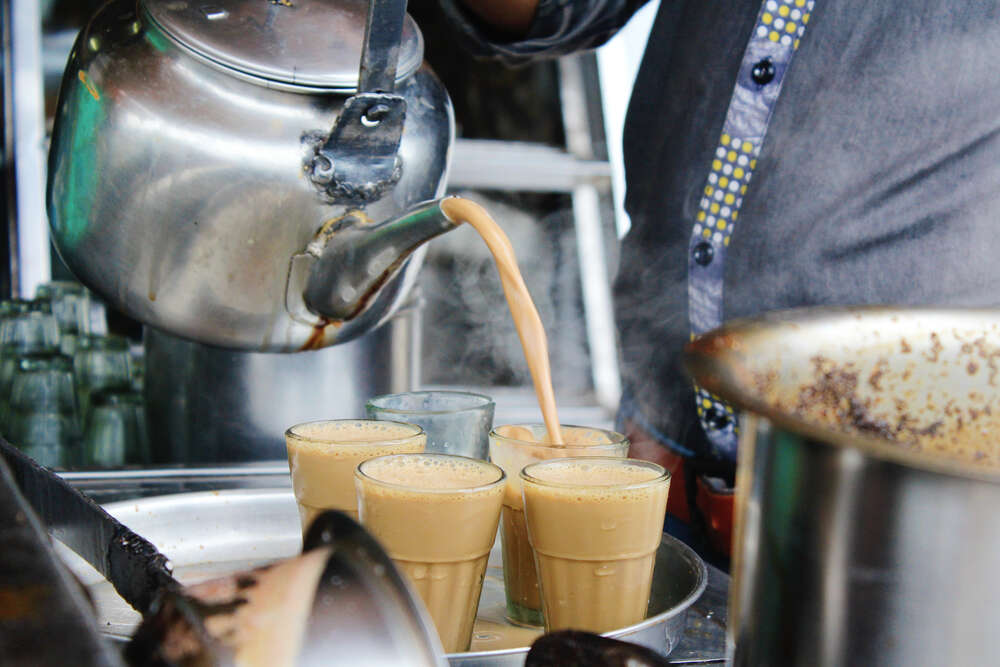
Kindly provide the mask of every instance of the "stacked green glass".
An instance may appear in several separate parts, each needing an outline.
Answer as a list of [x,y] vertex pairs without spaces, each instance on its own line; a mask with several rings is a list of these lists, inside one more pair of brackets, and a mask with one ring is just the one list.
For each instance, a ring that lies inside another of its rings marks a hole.
[[85,433],[83,450],[85,458],[82,465],[101,467],[118,467],[131,463],[150,463],[149,443],[145,423],[143,403],[140,395],[131,390],[103,389],[93,392]]
[[77,338],[91,332],[90,313],[91,300],[89,292],[80,284],[67,281],[55,281],[38,286],[35,302],[50,302],[51,313],[55,316],[59,326],[61,337],[60,347],[64,354],[72,356]]
[[106,330],[103,321],[92,327],[91,318],[101,307],[80,284],[69,282],[50,282],[39,287],[36,299],[0,301],[0,434],[45,466],[57,467],[117,467],[151,462],[142,397],[142,356],[133,357],[127,339],[93,333]]
[[0,301],[0,321],[14,315],[28,312],[31,308],[31,302],[26,300],[17,299]]
[[89,335],[78,339],[78,346],[73,356],[73,363],[77,394],[82,414],[88,415],[92,393],[103,390],[131,390],[132,375],[128,341],[122,337]]
[[144,390],[145,368],[145,357],[141,354],[133,354],[130,359],[131,379],[132,390],[142,396]]
[[53,355],[59,353],[59,336],[58,325],[53,315],[42,310],[29,310],[22,312],[14,312],[0,319],[0,430],[5,427],[14,376],[20,358],[25,355]]
[[9,440],[42,465],[53,467],[68,467],[76,464],[80,456],[81,431],[74,392],[72,364],[68,358],[58,353],[29,353],[17,357],[6,417],[6,433]]

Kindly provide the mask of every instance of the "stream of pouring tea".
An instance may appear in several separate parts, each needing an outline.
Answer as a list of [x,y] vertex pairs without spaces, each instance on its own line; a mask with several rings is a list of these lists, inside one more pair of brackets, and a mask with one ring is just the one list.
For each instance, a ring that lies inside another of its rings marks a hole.
[[555,444],[564,444],[557,413],[552,383],[550,362],[546,335],[538,312],[531,298],[518,266],[515,254],[509,239],[500,227],[481,206],[471,201],[454,196],[443,201],[440,208],[452,222],[466,222],[480,234],[494,258],[500,277],[505,296],[521,342],[550,441]]

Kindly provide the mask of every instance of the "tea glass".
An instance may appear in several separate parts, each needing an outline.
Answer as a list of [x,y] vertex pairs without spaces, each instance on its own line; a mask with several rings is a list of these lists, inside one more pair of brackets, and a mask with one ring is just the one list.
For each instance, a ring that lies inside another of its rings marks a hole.
[[416,425],[406,423],[355,419],[309,421],[291,427],[284,433],[293,488],[299,510],[304,534],[317,514],[328,509],[339,510],[358,520],[354,473],[356,466],[367,459],[388,454],[424,451],[426,439],[423,429]]
[[523,505],[520,472],[527,465],[542,460],[579,456],[608,456],[624,458],[628,455],[629,441],[623,434],[604,429],[566,425],[560,426],[565,444],[559,445],[551,444],[544,424],[498,425],[490,434],[490,460],[502,468],[508,477],[501,518],[501,535],[505,594],[508,620],[518,625],[543,626],[543,615],[534,555],[528,537]]
[[361,522],[379,541],[419,594],[433,620],[444,648],[449,653],[466,651],[470,644],[488,558],[495,538],[505,486],[505,475],[502,469],[486,461],[439,453],[417,453],[385,456],[366,460],[358,466],[355,476]]
[[656,553],[661,540],[671,474],[655,463],[612,457],[579,457],[545,461],[526,466],[520,474],[528,533],[536,560],[546,632],[568,629],[582,630],[600,634],[638,623],[646,617]]

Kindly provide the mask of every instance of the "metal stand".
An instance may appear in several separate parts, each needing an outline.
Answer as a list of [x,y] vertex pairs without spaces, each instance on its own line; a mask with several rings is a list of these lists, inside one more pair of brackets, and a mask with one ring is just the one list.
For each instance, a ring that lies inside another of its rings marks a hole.
[[3,28],[3,65],[5,136],[5,161],[10,280],[10,291],[13,296],[31,297],[38,285],[49,280],[51,275],[50,245],[45,205],[46,159],[46,141],[43,79],[41,14],[39,0],[3,0],[2,12]]

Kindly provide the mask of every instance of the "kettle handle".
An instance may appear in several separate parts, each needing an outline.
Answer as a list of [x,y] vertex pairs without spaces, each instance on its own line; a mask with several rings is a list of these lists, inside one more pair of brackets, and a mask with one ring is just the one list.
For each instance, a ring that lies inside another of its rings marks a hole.
[[361,207],[380,198],[399,181],[402,174],[402,165],[398,153],[406,112],[406,100],[393,92],[403,26],[406,13],[406,0],[371,0],[368,14],[361,58],[357,93],[346,101],[328,137],[315,150],[307,169],[312,183],[327,201],[348,204]]
[[407,4],[406,0],[370,0],[360,63],[358,93],[373,92],[391,93],[394,89],[398,58]]

